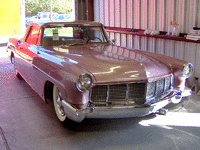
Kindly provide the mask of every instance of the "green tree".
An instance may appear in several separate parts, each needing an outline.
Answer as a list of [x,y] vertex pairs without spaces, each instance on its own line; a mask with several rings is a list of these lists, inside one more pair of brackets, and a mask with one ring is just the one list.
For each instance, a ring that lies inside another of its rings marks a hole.
[[[36,15],[38,11],[39,12],[49,12],[50,10],[50,0],[25,0],[25,10],[26,16],[31,15]],[[72,0],[53,0],[52,5],[52,11],[54,12],[63,13],[67,13],[72,11]]]

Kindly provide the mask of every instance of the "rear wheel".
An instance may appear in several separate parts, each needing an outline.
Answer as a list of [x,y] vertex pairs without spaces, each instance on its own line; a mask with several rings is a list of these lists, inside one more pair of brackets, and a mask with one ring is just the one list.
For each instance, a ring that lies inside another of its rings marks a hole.
[[64,111],[64,109],[62,105],[62,97],[60,92],[57,87],[57,86],[54,85],[53,90],[53,101],[55,112],[58,118],[61,122],[63,122],[67,119],[66,115]]

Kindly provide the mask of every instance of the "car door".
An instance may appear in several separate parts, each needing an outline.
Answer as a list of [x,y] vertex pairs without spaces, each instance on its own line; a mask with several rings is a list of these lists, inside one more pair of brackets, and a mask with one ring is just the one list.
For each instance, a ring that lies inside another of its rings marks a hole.
[[37,46],[39,45],[41,29],[40,26],[37,26],[33,25],[34,26],[30,26],[29,31],[27,31],[27,34],[25,38],[20,41],[19,40],[17,52],[20,57],[20,59],[18,59],[18,69],[21,74],[23,77],[31,87],[35,87],[36,81],[35,83],[34,74],[34,70],[32,63],[33,57],[39,56],[37,53]]

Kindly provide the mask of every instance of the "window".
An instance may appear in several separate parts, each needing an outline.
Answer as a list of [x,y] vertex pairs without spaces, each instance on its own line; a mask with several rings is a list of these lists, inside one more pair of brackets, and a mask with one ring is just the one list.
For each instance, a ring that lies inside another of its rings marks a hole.
[[43,46],[52,46],[69,44],[72,45],[82,44],[89,43],[94,43],[107,42],[107,41],[104,34],[102,27],[81,26],[75,25],[77,26],[66,26],[65,28],[64,23],[63,25],[57,26],[52,25],[52,27],[46,27],[44,30],[43,42]]
[[30,31],[26,40],[26,42],[30,44],[34,44],[37,45],[39,41],[39,36],[40,38],[41,31],[39,26],[32,26],[31,28],[30,26]]

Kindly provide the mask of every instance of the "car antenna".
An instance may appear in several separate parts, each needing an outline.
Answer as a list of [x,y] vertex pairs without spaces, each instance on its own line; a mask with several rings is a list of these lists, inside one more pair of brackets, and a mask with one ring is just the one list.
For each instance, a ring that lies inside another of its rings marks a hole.
[[52,14],[52,0],[50,0],[50,20],[53,21]]

